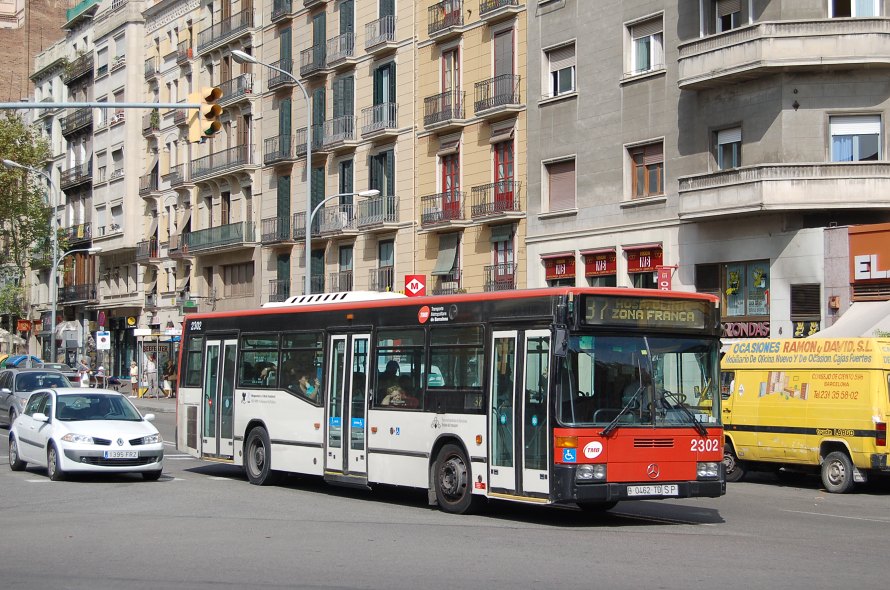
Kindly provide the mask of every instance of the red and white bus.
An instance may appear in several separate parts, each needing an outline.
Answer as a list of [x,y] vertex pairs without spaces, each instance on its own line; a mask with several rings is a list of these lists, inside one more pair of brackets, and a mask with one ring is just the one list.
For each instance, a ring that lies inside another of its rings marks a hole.
[[718,497],[725,493],[718,365],[720,318],[717,298],[710,295],[613,288],[553,288],[492,293],[410,298],[395,294],[351,292],[301,296],[250,311],[188,314],[184,327],[180,362],[176,444],[179,450],[199,458],[241,465],[251,483],[264,486],[284,472],[318,475],[333,484],[367,487],[384,484],[428,489],[430,502],[449,512],[465,513],[485,497],[540,504],[577,505],[588,510],[606,510],[622,500],[688,497]]

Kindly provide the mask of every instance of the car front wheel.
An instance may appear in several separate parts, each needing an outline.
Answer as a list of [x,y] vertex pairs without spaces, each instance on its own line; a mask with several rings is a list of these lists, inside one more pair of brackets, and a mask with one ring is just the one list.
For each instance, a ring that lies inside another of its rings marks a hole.
[[47,451],[47,470],[50,480],[55,481],[63,481],[65,478],[65,474],[61,466],[61,459],[56,446],[51,443]]
[[21,471],[25,469],[27,465],[27,463],[21,460],[18,451],[16,438],[10,435],[8,453],[9,464],[12,471]]

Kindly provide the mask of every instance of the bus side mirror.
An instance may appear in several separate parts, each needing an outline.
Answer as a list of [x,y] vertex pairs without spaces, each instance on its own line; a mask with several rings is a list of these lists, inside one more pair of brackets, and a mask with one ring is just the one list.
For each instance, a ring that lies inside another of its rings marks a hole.
[[568,330],[563,326],[557,326],[555,329],[553,339],[553,352],[556,357],[566,357],[568,349]]

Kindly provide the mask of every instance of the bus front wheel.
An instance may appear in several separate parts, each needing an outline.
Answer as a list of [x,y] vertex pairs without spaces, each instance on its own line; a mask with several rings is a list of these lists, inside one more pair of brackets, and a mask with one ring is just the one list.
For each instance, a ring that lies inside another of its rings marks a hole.
[[245,444],[244,468],[249,482],[254,485],[272,485],[275,480],[275,473],[271,468],[271,443],[267,431],[262,427],[257,427],[250,431]]
[[472,490],[470,464],[464,452],[459,446],[452,444],[447,444],[439,451],[435,465],[435,490],[437,503],[443,511],[456,514],[465,514],[471,512],[478,504],[478,499],[473,497]]

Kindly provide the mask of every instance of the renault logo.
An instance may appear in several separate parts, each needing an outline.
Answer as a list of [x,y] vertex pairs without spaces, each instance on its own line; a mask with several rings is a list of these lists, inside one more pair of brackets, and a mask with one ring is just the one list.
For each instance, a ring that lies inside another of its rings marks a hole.
[[122,438],[118,438],[117,441],[116,441],[119,446],[121,446],[125,443],[124,442]]
[[650,479],[657,479],[661,473],[657,464],[652,463],[648,465],[647,470],[647,474]]

